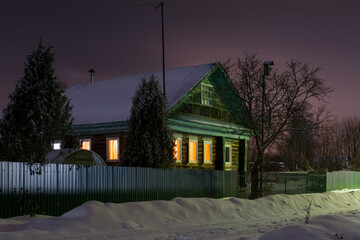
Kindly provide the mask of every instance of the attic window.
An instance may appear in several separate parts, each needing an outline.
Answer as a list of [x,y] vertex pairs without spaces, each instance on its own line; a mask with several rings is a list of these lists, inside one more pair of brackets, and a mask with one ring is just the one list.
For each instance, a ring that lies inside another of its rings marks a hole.
[[201,104],[208,105],[212,106],[213,104],[213,86],[208,84],[201,84]]

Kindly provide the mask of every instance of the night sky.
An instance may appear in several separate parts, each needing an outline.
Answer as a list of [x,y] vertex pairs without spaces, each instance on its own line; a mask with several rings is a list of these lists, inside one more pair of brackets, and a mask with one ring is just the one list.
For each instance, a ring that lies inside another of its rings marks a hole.
[[[291,59],[302,60],[313,66],[322,68],[321,75],[335,90],[329,99],[329,107],[339,118],[356,115],[360,117],[360,83],[359,79],[360,69],[360,1],[356,0],[270,0],[167,0],[164,4],[166,68],[178,67],[213,62],[219,59],[239,56],[243,50],[256,53],[265,60],[273,60],[279,70],[284,69],[285,63]],[[155,2],[147,0],[84,1],[78,0],[15,0],[2,2],[0,9],[0,27],[1,31],[0,46],[0,110],[8,103],[8,94],[14,90],[17,80],[22,77],[25,59],[32,49],[36,48],[40,37],[48,45],[52,46],[56,58],[54,66],[57,79],[69,87],[75,84],[89,81],[88,69],[95,68],[95,81],[136,73],[161,70],[162,66],[161,47],[161,12],[153,6],[139,6],[139,4]]]

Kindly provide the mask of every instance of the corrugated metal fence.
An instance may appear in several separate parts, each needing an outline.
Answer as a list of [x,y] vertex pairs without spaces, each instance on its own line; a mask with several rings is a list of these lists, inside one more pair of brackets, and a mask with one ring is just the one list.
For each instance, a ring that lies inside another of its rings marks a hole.
[[237,173],[233,171],[219,171],[172,169],[161,169],[126,167],[115,167],[101,166],[81,167],[74,165],[48,164],[40,167],[41,174],[32,174],[32,170],[28,164],[16,162],[0,162],[0,219],[34,212],[57,216],[89,200],[94,200],[117,203],[134,201],[167,200],[177,197],[205,197],[218,198],[230,196],[236,196],[237,180]]
[[327,172],[327,182],[326,187],[327,185],[327,191],[338,190],[345,189],[343,188],[354,189],[359,189],[360,187],[360,172],[352,171],[336,171],[332,172]]

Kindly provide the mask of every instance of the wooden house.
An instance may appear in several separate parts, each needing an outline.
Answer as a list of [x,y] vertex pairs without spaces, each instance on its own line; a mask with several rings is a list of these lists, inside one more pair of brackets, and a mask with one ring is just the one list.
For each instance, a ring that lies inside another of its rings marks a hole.
[[[178,168],[237,170],[241,173],[246,172],[246,144],[250,137],[250,132],[246,127],[247,117],[242,100],[237,94],[233,85],[221,65],[213,63],[166,70],[166,94],[168,103],[169,119],[169,124],[174,133],[175,142],[174,157]],[[127,128],[126,121],[129,117],[132,104],[132,98],[140,82],[141,78],[148,77],[152,74],[162,83],[162,72],[154,72],[127,76],[96,82],[77,85],[68,89],[66,93],[73,105],[72,114],[74,118],[74,131],[81,141],[82,148],[92,150],[102,157],[107,165],[120,165],[124,155],[124,146],[126,138]]]

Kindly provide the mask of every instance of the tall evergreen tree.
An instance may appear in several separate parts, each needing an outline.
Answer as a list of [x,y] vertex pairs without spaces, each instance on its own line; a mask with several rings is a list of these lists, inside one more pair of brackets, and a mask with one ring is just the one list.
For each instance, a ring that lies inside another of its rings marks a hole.
[[64,94],[64,91],[56,80],[53,67],[54,55],[51,51],[51,47],[47,47],[40,39],[37,51],[33,50],[27,57],[24,70],[24,77],[18,80],[14,91],[9,96],[10,101],[3,111],[3,117],[0,123],[0,142],[2,151],[3,159],[7,161],[22,161],[30,163],[44,163],[46,155],[51,149],[51,144],[56,140],[64,140],[67,135],[72,133],[72,120],[70,112],[72,108],[68,99]]
[[145,78],[143,79],[137,90],[133,99],[133,104],[131,110],[131,115],[127,125],[129,129],[127,138],[125,156],[125,165],[133,166],[162,168],[171,167],[174,162],[173,149],[174,148],[173,135],[171,130],[168,126],[168,117],[165,98],[161,92],[158,82],[152,74],[147,82]]

